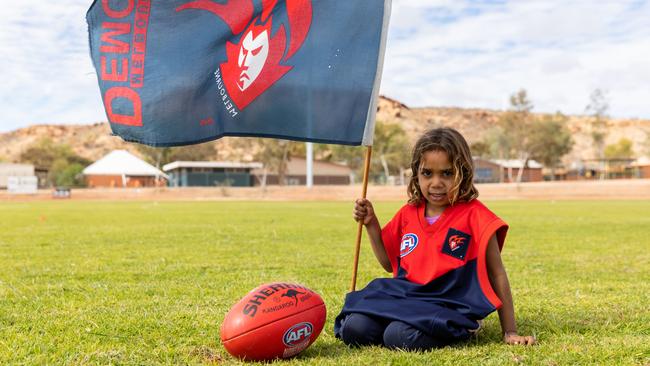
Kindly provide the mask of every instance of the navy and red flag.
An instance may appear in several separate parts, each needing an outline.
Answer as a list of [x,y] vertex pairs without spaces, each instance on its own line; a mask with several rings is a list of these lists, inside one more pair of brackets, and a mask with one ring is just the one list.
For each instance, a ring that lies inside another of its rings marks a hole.
[[96,70],[104,105],[113,133],[126,140],[154,146],[172,146],[198,143],[226,136],[254,136],[350,145],[372,145],[376,104],[391,0],[336,1],[320,0],[95,0],[87,13],[91,56]]

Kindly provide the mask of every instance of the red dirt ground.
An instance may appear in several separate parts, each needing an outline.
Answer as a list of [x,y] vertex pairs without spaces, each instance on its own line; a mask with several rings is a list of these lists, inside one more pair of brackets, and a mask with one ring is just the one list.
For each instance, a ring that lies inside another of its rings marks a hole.
[[[102,189],[71,189],[71,200],[156,200],[165,201],[169,200],[186,201],[231,200],[303,201],[352,201],[361,195],[362,189],[360,185],[345,186],[315,186],[310,189],[303,186],[271,186],[264,189],[259,187],[243,188],[236,187],[194,188],[154,188]],[[577,181],[540,182],[515,184],[477,184],[481,200],[517,199],[562,200],[622,199],[650,199],[650,179],[637,179],[633,180]],[[406,186],[378,186],[370,185],[368,189],[368,198],[375,200],[406,200]],[[0,202],[15,201],[54,200],[51,190],[40,190],[36,195],[13,195],[5,191],[0,191]]]

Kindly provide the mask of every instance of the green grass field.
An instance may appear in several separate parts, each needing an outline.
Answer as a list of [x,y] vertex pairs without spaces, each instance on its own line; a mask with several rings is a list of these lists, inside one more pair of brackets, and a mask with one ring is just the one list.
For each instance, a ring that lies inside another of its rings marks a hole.
[[[61,201],[28,203],[0,203],[0,364],[114,364],[137,365],[162,364],[238,364],[219,343],[219,326],[229,307],[252,288],[271,281],[297,281],[320,293],[329,309],[324,331],[314,345],[287,364],[359,365],[468,364],[487,365],[650,364],[650,201],[636,202],[601,201],[579,202],[516,201],[485,202],[511,226],[503,255],[514,295],[520,333],[536,335],[540,344],[530,348],[502,345],[497,314],[490,315],[478,339],[452,347],[420,353],[397,352],[379,348],[349,349],[333,337],[332,323],[350,286],[356,225],[351,218],[352,203],[333,202],[195,202],[179,203],[125,202],[115,203]],[[364,238],[359,269],[358,287],[383,274]],[[401,204],[396,202],[374,202],[382,223],[386,222]]]

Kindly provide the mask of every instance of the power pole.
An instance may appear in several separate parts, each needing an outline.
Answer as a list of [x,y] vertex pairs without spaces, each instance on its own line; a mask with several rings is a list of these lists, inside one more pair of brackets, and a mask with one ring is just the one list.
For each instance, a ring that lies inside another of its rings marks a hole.
[[306,146],[306,184],[307,188],[311,188],[313,185],[313,143],[307,141]]

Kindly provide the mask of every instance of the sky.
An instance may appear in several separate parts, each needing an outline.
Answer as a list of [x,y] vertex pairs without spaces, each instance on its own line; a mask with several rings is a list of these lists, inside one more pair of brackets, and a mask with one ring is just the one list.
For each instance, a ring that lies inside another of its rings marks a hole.
[[[523,88],[527,91],[536,112],[584,114],[591,93],[596,89],[604,90],[609,106],[608,114],[615,118],[650,118],[650,1],[566,0],[469,1],[455,0],[393,0],[380,93],[412,107],[450,107],[508,109],[510,95]],[[36,124],[92,123],[106,121],[95,73],[89,57],[85,13],[92,0],[20,1],[4,1],[0,28],[0,133]]]

